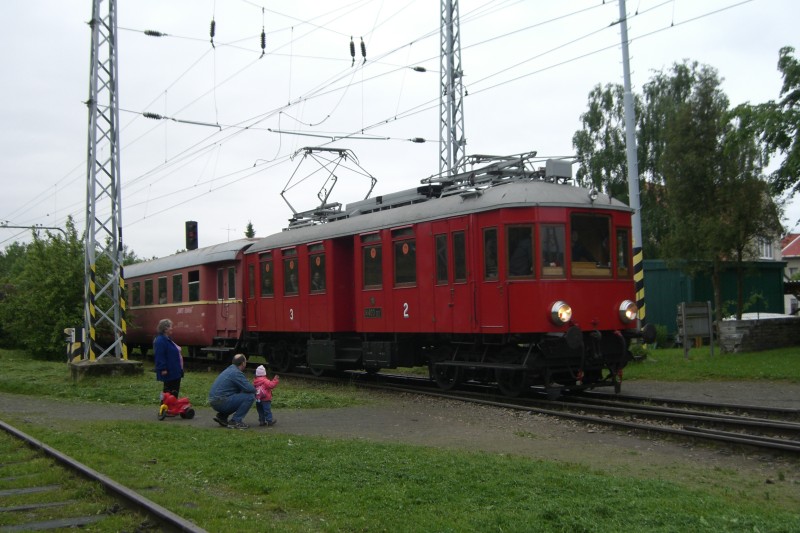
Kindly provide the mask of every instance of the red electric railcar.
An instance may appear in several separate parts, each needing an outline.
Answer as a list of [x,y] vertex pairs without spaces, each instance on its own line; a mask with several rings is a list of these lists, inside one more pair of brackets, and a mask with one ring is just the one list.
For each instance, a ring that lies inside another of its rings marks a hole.
[[532,383],[553,389],[613,385],[619,391],[622,369],[632,357],[627,345],[632,338],[653,336],[653,329],[637,330],[631,251],[631,208],[595,191],[569,186],[541,171],[528,171],[523,158],[506,158],[471,173],[426,183],[419,188],[349,204],[344,211],[326,215],[325,224],[302,219],[300,226],[262,239],[244,251],[246,324],[242,342],[249,353],[263,355],[278,372],[305,365],[315,373],[352,368],[379,369],[428,364],[431,376],[443,388],[451,388],[464,379],[497,383],[505,394],[515,395]]
[[189,355],[198,356],[203,350],[220,356],[230,354],[238,348],[242,333],[244,316],[241,289],[243,285],[241,265],[244,251],[257,239],[242,239],[199,249],[182,252],[166,257],[127,266],[124,272],[128,289],[129,323],[125,340],[130,348],[137,348],[145,355],[152,344],[158,322],[162,319],[171,319],[174,325],[173,339],[177,344],[188,347]]

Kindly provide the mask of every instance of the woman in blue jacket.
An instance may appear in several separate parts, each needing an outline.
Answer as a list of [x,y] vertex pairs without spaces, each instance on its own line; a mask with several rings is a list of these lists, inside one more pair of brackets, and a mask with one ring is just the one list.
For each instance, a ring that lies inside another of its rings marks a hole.
[[179,394],[181,380],[184,374],[183,367],[183,361],[180,347],[175,344],[171,338],[173,327],[171,320],[167,319],[162,319],[158,324],[157,328],[158,334],[154,340],[154,349],[155,371],[157,380],[163,382],[163,392],[168,392],[177,398]]

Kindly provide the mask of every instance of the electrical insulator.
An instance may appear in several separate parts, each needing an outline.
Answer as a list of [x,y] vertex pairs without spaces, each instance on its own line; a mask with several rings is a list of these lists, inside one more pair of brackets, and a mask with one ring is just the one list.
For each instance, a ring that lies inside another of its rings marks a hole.
[[352,61],[351,62],[351,68],[354,64],[355,56],[355,47],[352,36],[351,35],[350,46],[350,53]]
[[265,31],[262,26],[261,39],[262,58],[265,53],[266,41],[266,36]]
[[214,42],[215,32],[215,28],[216,24],[214,19],[212,17],[212,20],[210,24],[210,40],[213,48],[214,46],[215,48]]
[[362,65],[363,64],[366,62],[366,47],[362,37],[361,36],[360,49],[361,47],[361,52],[363,59]]
[[161,37],[166,36],[166,34],[155,30],[145,30],[144,33],[145,35],[150,36],[157,37]]

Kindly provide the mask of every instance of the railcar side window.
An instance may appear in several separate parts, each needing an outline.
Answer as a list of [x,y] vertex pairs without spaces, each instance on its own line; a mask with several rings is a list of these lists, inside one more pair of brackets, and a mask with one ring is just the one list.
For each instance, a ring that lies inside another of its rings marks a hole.
[[153,279],[147,279],[144,283],[144,293],[145,291],[144,297],[145,301],[144,302],[145,305],[153,305]]
[[217,299],[220,300],[224,299],[224,269],[217,269]]
[[379,234],[370,234],[361,236],[362,249],[363,283],[363,288],[380,288],[382,285],[382,247]]
[[141,285],[139,281],[132,284],[132,298],[131,305],[133,306],[137,306],[141,304]]
[[175,303],[181,303],[183,300],[183,295],[182,274],[177,274],[172,276],[172,287],[173,297],[172,301]]
[[298,264],[296,254],[297,254],[296,249],[288,249],[283,251],[282,254],[284,257],[283,263],[284,285],[284,294],[289,295],[298,295],[299,289]]
[[533,230],[532,226],[511,226],[507,228],[507,250],[508,256],[507,265],[509,277],[531,277],[533,274]]
[[394,279],[395,285],[404,285],[416,283],[416,246],[412,228],[403,228],[392,232],[394,256]]
[[262,297],[269,296],[273,296],[274,292],[273,287],[274,287],[273,280],[273,271],[271,258],[271,254],[265,254],[260,257],[260,266],[259,266],[261,278],[261,289],[260,294]]
[[463,231],[461,231],[452,233],[454,269],[454,282],[465,282],[467,278],[466,255],[465,235]]
[[326,275],[324,245],[320,243],[309,246],[309,275],[310,291],[314,293],[324,292],[326,287]]
[[497,228],[487,228],[483,230],[483,254],[484,276],[484,280],[497,280],[498,271],[497,260]]
[[629,233],[627,229],[618,229],[617,232],[616,253],[617,265],[617,273],[618,277],[622,277],[629,278],[632,271],[630,263],[630,254],[629,250],[630,242]]
[[565,229],[563,225],[557,225],[545,224],[541,226],[541,233],[540,237],[541,241],[542,259],[542,276],[547,277],[563,277],[565,272],[564,267],[564,255]]
[[227,268],[228,280],[228,299],[236,299],[236,284],[235,267],[232,266]]
[[255,266],[251,264],[252,265],[248,265],[248,295],[251,299],[255,297]]
[[610,233],[610,217],[603,215],[597,215],[581,213],[571,215],[571,259],[572,265],[571,272],[573,276],[588,277],[611,277],[609,241]]
[[164,275],[164,277],[158,277],[158,289],[159,299],[158,304],[167,304],[167,279]]
[[436,261],[436,280],[437,284],[448,284],[448,259],[447,238],[447,234],[435,235]]
[[200,270],[193,270],[188,272],[188,293],[190,302],[195,301],[199,301],[200,297]]

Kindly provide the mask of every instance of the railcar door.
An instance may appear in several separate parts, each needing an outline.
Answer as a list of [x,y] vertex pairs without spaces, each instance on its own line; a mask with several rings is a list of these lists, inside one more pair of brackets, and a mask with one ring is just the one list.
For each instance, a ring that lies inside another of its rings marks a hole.
[[467,247],[468,222],[466,217],[432,223],[435,256],[434,271],[434,314],[435,331],[439,333],[465,333],[473,331],[475,322],[472,286],[468,279],[467,259],[469,255]]
[[477,321],[481,333],[488,334],[499,334],[508,332],[508,308],[506,287],[504,282],[502,261],[505,255],[499,252],[503,243],[501,242],[502,234],[499,230],[499,225],[493,225],[489,226],[482,224],[477,236],[479,252],[477,256],[477,261],[472,262],[478,266],[477,278],[478,294],[479,299],[477,307],[478,311]]
[[241,299],[237,299],[236,266],[233,264],[222,266],[217,269],[217,283],[216,328],[215,336],[220,337],[236,337],[238,334],[238,326],[240,322],[241,306]]

